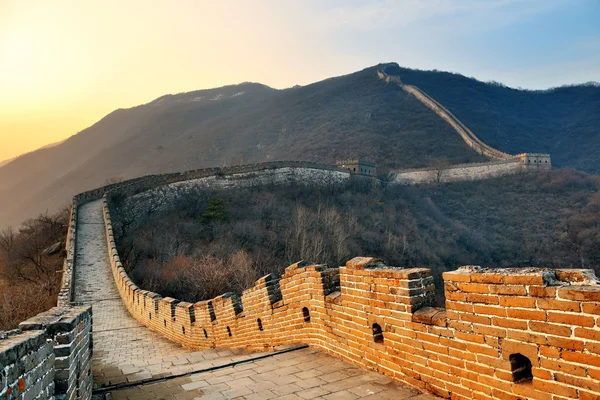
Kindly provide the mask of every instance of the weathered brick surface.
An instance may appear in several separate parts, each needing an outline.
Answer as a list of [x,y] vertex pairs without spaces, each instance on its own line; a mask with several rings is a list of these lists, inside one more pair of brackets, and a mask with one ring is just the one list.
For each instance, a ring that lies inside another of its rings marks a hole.
[[93,381],[91,368],[92,346],[92,315],[90,306],[69,306],[65,307],[56,307],[19,324],[21,330],[34,332],[41,330],[46,332],[48,342],[54,354],[54,371],[53,376],[56,399],[91,399]]
[[54,398],[54,366],[55,362],[51,344],[47,340],[46,331],[37,330],[28,332],[16,331],[5,333],[0,338],[0,386],[0,399],[41,398]]
[[19,330],[3,334],[0,338],[0,399],[90,399],[92,392],[91,359],[91,310],[87,307],[77,307],[68,306],[54,308],[21,323]]
[[[342,267],[334,268],[303,262],[288,267],[281,278],[264,277],[239,297],[229,294],[194,304],[183,303],[141,290],[127,277],[116,251],[107,203],[103,201],[107,241],[115,282],[126,307],[138,321],[171,340],[192,348],[232,347],[258,350],[291,343],[305,343],[361,367],[378,371],[399,380],[447,398],[460,399],[484,398],[531,399],[600,398],[598,379],[600,375],[600,320],[598,313],[600,286],[588,270],[504,269],[487,270],[476,267],[467,267],[445,274],[446,309],[433,308],[434,287],[430,271],[423,268],[404,269],[388,267],[373,258],[355,258]],[[514,382],[510,359],[513,354],[521,354],[531,361],[533,378],[531,382]]]

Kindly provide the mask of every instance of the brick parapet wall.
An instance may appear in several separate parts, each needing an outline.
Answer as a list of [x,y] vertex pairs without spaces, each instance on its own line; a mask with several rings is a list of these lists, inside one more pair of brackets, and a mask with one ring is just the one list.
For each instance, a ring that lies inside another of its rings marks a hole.
[[18,330],[2,334],[0,340],[0,399],[91,399],[92,389],[91,360],[92,345],[91,332],[91,307],[77,306],[75,307],[56,307],[21,323]]
[[[458,399],[598,399],[600,394],[600,285],[591,270],[489,269],[467,267],[445,274],[446,308],[435,307],[433,300],[434,286],[430,270],[423,268],[406,269],[389,267],[372,258],[355,258],[339,269],[302,262],[290,266],[280,278],[266,275],[239,296],[228,294],[193,304],[181,302],[139,289],[127,276],[116,250],[106,199],[103,206],[111,265],[116,284],[125,305],[132,315],[145,326],[182,345],[199,349],[218,347],[242,347],[255,350],[268,349],[281,344],[305,343],[359,366],[378,371],[399,380],[447,398]],[[531,360],[533,379],[514,383],[511,355],[521,354]],[[374,331],[375,323],[381,328],[381,336]]]
[[75,265],[76,237],[78,201],[77,203],[74,199],[71,206],[65,250],[66,250],[66,255],[63,267],[62,279],[57,301],[57,306],[61,307],[69,305],[73,298]]

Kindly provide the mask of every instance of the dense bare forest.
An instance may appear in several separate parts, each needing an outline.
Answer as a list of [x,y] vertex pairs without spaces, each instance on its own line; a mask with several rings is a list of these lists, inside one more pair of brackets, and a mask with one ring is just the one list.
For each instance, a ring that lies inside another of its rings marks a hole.
[[8,227],[0,232],[0,330],[15,329],[19,322],[48,309],[56,305],[56,297],[59,290],[63,263],[65,255],[64,249],[68,220],[68,210],[64,209],[55,215],[43,215],[26,220],[18,230]]
[[482,181],[416,187],[379,185],[355,180],[336,190],[295,185],[284,187],[263,186],[231,191],[209,191],[197,188],[180,193],[165,204],[133,198],[114,197],[111,202],[118,249],[132,278],[143,288],[192,302],[213,297],[227,291],[240,291],[250,286],[256,278],[268,273],[280,273],[291,263],[304,259],[337,267],[356,255],[380,256],[388,265],[407,267],[427,267],[433,269],[441,295],[441,273],[459,266],[475,264],[500,267],[538,266],[549,267],[590,267],[600,271],[600,179],[574,170],[560,170],[534,174],[530,173]]

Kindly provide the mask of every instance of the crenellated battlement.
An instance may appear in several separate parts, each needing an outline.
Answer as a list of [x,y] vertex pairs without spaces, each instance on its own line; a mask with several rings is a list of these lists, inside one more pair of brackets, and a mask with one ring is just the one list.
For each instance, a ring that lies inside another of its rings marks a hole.
[[132,315],[145,326],[182,345],[198,349],[226,347],[262,350],[285,344],[308,344],[361,367],[375,370],[446,398],[461,399],[481,398],[534,399],[596,399],[600,394],[600,282],[590,269],[558,270],[532,268],[510,269],[491,269],[469,266],[444,274],[445,308],[436,307],[434,300],[435,287],[429,268],[391,268],[375,258],[356,257],[337,269],[302,261],[289,266],[280,278],[270,275],[263,277],[240,295],[228,293],[209,300],[191,304],[139,289],[127,276],[116,251],[107,201],[103,201],[103,209],[113,274],[124,304]]

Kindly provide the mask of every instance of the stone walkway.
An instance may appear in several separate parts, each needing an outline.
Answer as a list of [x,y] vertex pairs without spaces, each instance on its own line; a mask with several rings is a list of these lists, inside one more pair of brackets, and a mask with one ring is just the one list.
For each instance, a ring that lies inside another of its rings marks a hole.
[[135,388],[112,392],[112,400],[134,400],[153,399],[176,400],[194,399],[205,400],[241,399],[250,400],[287,399],[302,400],[313,399],[342,400],[364,399],[375,400],[435,400],[435,396],[419,393],[414,390],[401,387],[389,379],[377,373],[365,371],[322,353],[314,349],[306,348],[212,372],[195,374],[158,383],[139,386]]
[[[363,398],[432,400],[436,397],[404,388],[378,374],[365,371],[312,349],[296,350],[259,359],[269,353],[248,353],[243,350],[215,349],[199,351],[184,348],[151,331],[133,319],[123,305],[114,284],[107,255],[100,200],[79,207],[76,254],[75,301],[93,305],[93,342],[94,346],[93,369],[95,389],[117,385],[139,385],[110,392],[113,399],[143,400],[148,399],[180,400],[199,398],[204,400],[215,399],[350,399]],[[194,372],[240,362],[244,363],[200,373]],[[189,373],[184,377],[172,377]]]

